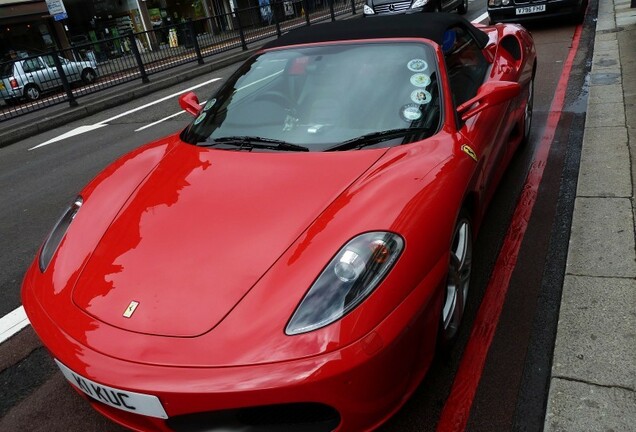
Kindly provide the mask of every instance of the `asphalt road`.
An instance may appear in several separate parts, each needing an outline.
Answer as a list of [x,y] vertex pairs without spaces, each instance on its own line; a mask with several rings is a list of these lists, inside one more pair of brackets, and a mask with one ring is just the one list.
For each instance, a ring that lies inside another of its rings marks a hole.
[[[561,286],[583,126],[586,95],[585,79],[591,56],[588,32],[594,21],[588,16],[580,50],[575,60],[561,122],[557,128],[537,201],[510,284],[504,307],[471,410],[467,431],[541,430],[544,403]],[[41,242],[64,208],[76,195],[83,185],[112,160],[142,144],[182,129],[190,119],[187,114],[180,114],[176,94],[186,88],[201,85],[196,91],[202,101],[207,99],[235,67],[231,67],[16,143],[0,150],[0,248],[0,318],[18,307],[20,281]],[[457,345],[450,355],[436,359],[425,380],[402,410],[381,429],[385,432],[434,431],[451,387],[474,320],[537,148],[545,132],[546,120],[572,39],[575,25],[553,22],[541,27],[531,26],[537,47],[539,63],[535,87],[535,112],[530,144],[518,151],[494,199],[475,247],[475,264],[466,319]],[[122,429],[99,416],[68,386],[31,330],[27,328],[0,346],[0,431],[118,431]],[[485,11],[485,0],[472,1],[468,17],[472,19]],[[65,134],[89,131],[59,139]],[[98,128],[89,126],[107,124]]]

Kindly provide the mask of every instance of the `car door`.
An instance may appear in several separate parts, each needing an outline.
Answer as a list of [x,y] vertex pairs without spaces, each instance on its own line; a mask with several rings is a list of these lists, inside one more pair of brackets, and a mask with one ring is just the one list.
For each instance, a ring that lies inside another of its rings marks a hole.
[[79,63],[71,61],[65,58],[60,57],[60,61],[62,65],[62,69],[63,69],[69,82],[73,82],[81,80],[81,66]]
[[53,88],[58,85],[58,74],[56,70],[48,67],[41,57],[35,57],[27,59],[23,62],[22,66],[25,74],[29,81],[35,84],[42,90]]
[[[476,156],[479,166],[478,170],[477,187],[486,202],[490,199],[500,176],[503,170],[499,169],[505,155],[506,137],[505,129],[509,126],[504,113],[508,108],[508,104],[502,104],[484,111],[468,119],[464,122],[457,118],[458,127],[461,136],[468,148],[463,151],[472,152]],[[465,102],[476,96],[478,90],[486,81],[491,66],[476,42],[469,33],[461,27],[450,28],[444,47],[445,61],[455,109]]]
[[[45,55],[47,56],[42,56],[42,60],[50,71],[50,75],[56,78],[55,86],[62,86],[62,82],[56,65],[54,59],[52,55]],[[62,69],[69,83],[77,80],[77,74],[70,68],[68,66],[69,61],[63,57],[59,57]]]

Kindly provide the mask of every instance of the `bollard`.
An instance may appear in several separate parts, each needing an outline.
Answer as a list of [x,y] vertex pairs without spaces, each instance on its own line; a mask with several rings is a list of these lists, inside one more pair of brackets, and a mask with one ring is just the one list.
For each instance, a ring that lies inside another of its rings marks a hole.
[[[273,14],[273,19],[275,24],[277,35],[279,38],[281,36],[282,32],[281,33],[280,23],[277,16],[277,12],[279,8],[276,7],[277,3],[274,1],[272,1],[271,6]],[[278,2],[278,6],[282,6],[282,2]]]
[[69,106],[73,107],[79,106],[71,90],[70,85],[67,78],[62,66],[59,56],[59,52],[55,52],[52,56],[57,71],[65,92],[68,98]]
[[245,51],[248,49],[246,42],[244,33],[240,18],[240,14],[239,14],[237,9],[234,9],[234,13],[239,29],[239,33],[241,42],[242,50]]
[[147,74],[141,56],[140,52],[133,35],[128,36],[131,40],[131,48],[139,69],[141,78],[143,83],[149,83],[148,75]]
[[308,4],[307,0],[302,0],[303,8],[305,13],[306,21],[306,25],[309,26],[310,26],[310,20]]
[[196,55],[198,64],[200,65],[204,64],[203,58],[202,55],[198,41],[196,32],[193,21],[189,20],[187,23],[187,31],[189,32],[190,36],[192,39],[192,44],[194,48]]

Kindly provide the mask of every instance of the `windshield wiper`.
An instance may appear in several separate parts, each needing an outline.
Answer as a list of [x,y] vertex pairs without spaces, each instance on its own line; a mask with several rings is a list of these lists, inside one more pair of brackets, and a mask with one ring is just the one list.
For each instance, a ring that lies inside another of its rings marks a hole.
[[345,141],[330,148],[324,151],[337,151],[353,149],[358,149],[375,144],[384,140],[404,136],[411,134],[419,134],[430,131],[431,127],[414,127],[412,128],[400,128],[371,133],[364,135]]
[[214,138],[212,142],[199,143],[198,145],[207,147],[219,144],[238,146],[239,150],[244,148],[251,149],[255,148],[288,151],[301,151],[306,152],[310,150],[306,147],[281,140],[267,138],[255,136],[227,136],[227,137]]

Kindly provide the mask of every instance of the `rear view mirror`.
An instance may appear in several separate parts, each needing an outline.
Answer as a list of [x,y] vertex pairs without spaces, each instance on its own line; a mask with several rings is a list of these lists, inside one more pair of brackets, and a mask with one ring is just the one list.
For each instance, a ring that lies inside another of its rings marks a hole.
[[457,109],[457,110],[463,122],[480,112],[488,108],[510,100],[520,94],[521,86],[517,82],[502,81],[490,82],[483,85],[479,88],[476,96],[462,104]]
[[193,116],[197,117],[201,109],[198,98],[194,92],[187,92],[189,93],[182,94],[179,98],[179,104],[182,109]]

